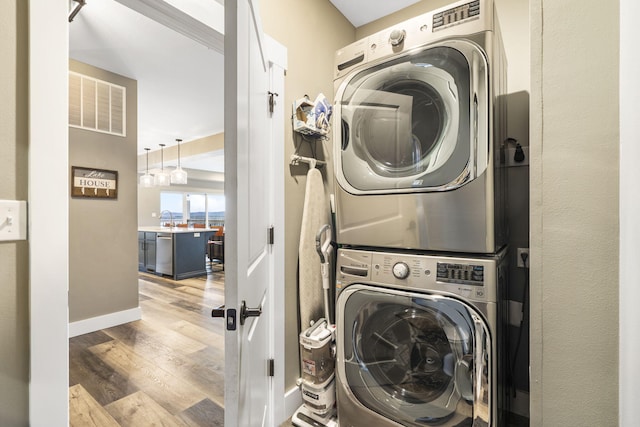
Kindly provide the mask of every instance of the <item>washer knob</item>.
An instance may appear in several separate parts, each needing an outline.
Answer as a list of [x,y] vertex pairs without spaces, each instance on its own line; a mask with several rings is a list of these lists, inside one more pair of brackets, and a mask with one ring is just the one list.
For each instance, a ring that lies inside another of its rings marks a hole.
[[406,263],[402,262],[399,262],[393,265],[392,271],[393,275],[398,279],[405,279],[409,276],[410,272],[410,268],[409,267]]
[[404,40],[406,33],[404,30],[397,30],[397,29],[392,31],[389,37],[389,42],[390,42],[392,46],[397,46],[401,44]]

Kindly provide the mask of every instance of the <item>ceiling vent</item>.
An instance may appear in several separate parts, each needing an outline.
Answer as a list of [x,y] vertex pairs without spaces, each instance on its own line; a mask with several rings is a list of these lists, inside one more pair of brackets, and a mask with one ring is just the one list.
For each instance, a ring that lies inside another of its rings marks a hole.
[[126,89],[127,88],[70,71],[69,76],[69,126],[104,133],[120,136],[126,136]]

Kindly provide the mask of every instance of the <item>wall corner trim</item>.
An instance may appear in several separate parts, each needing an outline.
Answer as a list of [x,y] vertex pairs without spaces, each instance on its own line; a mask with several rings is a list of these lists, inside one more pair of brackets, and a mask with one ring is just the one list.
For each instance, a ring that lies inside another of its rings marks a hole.
[[69,323],[69,336],[70,338],[92,332],[141,319],[141,309],[139,306],[135,308],[112,313],[78,321]]

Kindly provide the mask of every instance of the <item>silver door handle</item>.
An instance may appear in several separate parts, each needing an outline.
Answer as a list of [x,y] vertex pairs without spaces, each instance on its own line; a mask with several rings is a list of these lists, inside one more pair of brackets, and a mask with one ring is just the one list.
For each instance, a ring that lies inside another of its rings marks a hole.
[[248,308],[246,305],[246,301],[243,300],[241,304],[240,313],[240,325],[244,325],[246,318],[251,317],[258,317],[260,316],[262,312],[262,308],[261,307],[253,308]]

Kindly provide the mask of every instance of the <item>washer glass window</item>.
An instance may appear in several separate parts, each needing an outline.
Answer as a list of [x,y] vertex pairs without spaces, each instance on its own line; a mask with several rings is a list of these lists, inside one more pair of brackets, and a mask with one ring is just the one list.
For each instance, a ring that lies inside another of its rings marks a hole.
[[366,407],[405,426],[446,425],[465,425],[475,418],[474,411],[479,401],[488,397],[474,396],[474,388],[481,394],[489,382],[488,341],[487,328],[479,315],[467,305],[457,300],[446,297],[383,291],[369,288],[345,294],[348,299],[343,303],[344,331],[340,345],[344,350],[345,380],[356,399]]
[[388,62],[360,72],[349,80],[340,97],[342,128],[342,171],[347,182],[356,189],[364,191],[404,188],[419,188],[444,186],[459,179],[468,164],[471,150],[470,109],[470,78],[469,65],[464,55],[457,50],[449,47],[435,47]]

